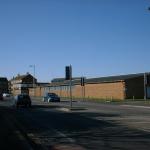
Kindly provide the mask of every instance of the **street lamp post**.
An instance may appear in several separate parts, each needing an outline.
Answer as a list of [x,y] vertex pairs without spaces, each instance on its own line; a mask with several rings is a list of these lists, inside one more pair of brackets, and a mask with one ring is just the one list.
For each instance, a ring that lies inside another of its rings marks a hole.
[[148,99],[147,98],[147,75],[148,74],[144,73],[144,100]]
[[33,68],[33,96],[35,96],[35,65],[31,65],[29,66]]

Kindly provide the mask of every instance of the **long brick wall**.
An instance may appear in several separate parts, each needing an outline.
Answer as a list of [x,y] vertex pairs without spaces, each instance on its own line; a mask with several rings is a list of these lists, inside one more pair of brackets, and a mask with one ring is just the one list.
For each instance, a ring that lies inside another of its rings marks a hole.
[[[82,90],[86,98],[91,98],[108,99],[121,99],[121,100],[125,99],[125,86],[124,82],[115,82],[111,83],[104,83],[90,84],[86,84],[83,90],[81,85],[74,85],[72,88],[72,95],[73,97],[82,98]],[[53,92],[57,94],[62,97],[69,97],[70,95],[70,91],[69,86],[62,86],[58,87],[49,87],[46,89],[45,87],[43,88],[40,87],[36,88],[35,95],[38,96],[43,96],[45,92]],[[30,94],[32,94],[32,90],[31,89]]]
[[86,85],[85,90],[85,95],[86,97],[95,98],[110,99],[125,99],[124,86],[124,82],[115,82],[113,83],[106,83],[94,84],[90,84]]

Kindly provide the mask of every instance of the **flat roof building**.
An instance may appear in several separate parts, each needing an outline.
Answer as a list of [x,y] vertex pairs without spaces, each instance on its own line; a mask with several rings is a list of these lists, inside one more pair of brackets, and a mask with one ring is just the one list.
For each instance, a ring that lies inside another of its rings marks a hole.
[[[84,86],[81,85],[81,79],[80,77],[76,78],[73,78],[71,85],[72,85],[72,96],[75,98],[81,98],[84,96],[85,98],[96,99],[113,99],[117,100],[132,99],[144,99],[146,94],[146,98],[150,98],[150,73],[137,73],[139,74],[135,74],[121,75],[104,77],[94,78],[85,78],[84,81]],[[50,84],[43,87],[38,87],[38,96],[43,96],[45,92],[52,92],[57,94],[61,97],[69,97],[70,95],[70,82],[69,80],[65,80],[65,78],[54,78]]]
[[[85,97],[90,98],[112,99],[133,99],[131,98],[139,99],[143,99],[146,92],[146,97],[149,98],[150,98],[150,73],[146,73],[146,75],[145,77],[145,73],[137,73],[139,74],[135,74],[121,75],[113,76],[94,78],[90,78],[86,79],[85,77]],[[67,90],[63,90],[63,89],[67,89],[67,86],[69,86],[69,82],[71,81],[60,79],[64,82],[56,82],[59,80],[53,79],[51,86],[54,89],[60,89],[62,86],[61,92],[62,90],[61,94],[64,93],[64,95],[69,95],[67,94]],[[73,96],[76,97],[81,97],[81,82],[80,78],[76,78],[76,80],[72,80],[73,92]],[[58,93],[60,93],[56,90],[54,91]]]

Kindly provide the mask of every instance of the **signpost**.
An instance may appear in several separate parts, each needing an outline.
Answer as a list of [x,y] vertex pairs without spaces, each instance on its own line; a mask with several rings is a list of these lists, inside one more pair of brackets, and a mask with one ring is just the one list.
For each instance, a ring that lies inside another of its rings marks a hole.
[[72,66],[70,65],[71,66],[66,66],[66,75],[65,79],[70,81],[70,85],[69,83],[70,87],[70,108],[72,108]]
[[83,77],[81,77],[81,81],[82,91],[82,99],[84,102],[85,92],[85,78]]

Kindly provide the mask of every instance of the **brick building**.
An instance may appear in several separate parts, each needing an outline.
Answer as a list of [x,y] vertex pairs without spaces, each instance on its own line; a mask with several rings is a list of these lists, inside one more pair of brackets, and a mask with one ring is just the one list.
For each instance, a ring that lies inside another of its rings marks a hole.
[[33,86],[33,82],[35,84],[37,83],[37,79],[32,76],[32,75],[28,73],[24,75],[18,75],[12,79],[10,80],[11,92],[13,95],[22,94],[20,93],[25,93],[29,94],[29,88],[33,88],[34,84]]
[[[85,79],[85,87],[81,86],[80,78],[77,78],[72,81],[72,96],[77,98],[81,98],[84,95],[85,98],[89,98],[108,99],[121,99],[119,100],[128,99],[133,99],[131,98],[139,99],[143,99],[144,97],[145,90],[146,92],[147,98],[150,98],[150,73],[146,73],[146,78],[144,78],[144,73],[138,73],[140,74],[121,75],[117,76],[113,76],[96,78]],[[38,95],[42,96],[46,92],[53,92],[58,94],[59,96],[64,97],[69,97],[70,93],[70,83],[62,78],[58,79],[53,79],[51,84],[49,86],[43,87],[38,87],[37,91]],[[143,81],[146,80],[145,82]]]
[[0,93],[8,93],[8,82],[7,78],[4,77],[0,77]]
[[49,87],[50,83],[44,83],[46,82],[43,83],[39,82],[35,85],[37,86],[33,89],[34,88],[29,88],[29,95],[31,96],[35,96],[40,97],[42,94],[43,96],[43,94],[46,90],[45,86],[46,87]]

